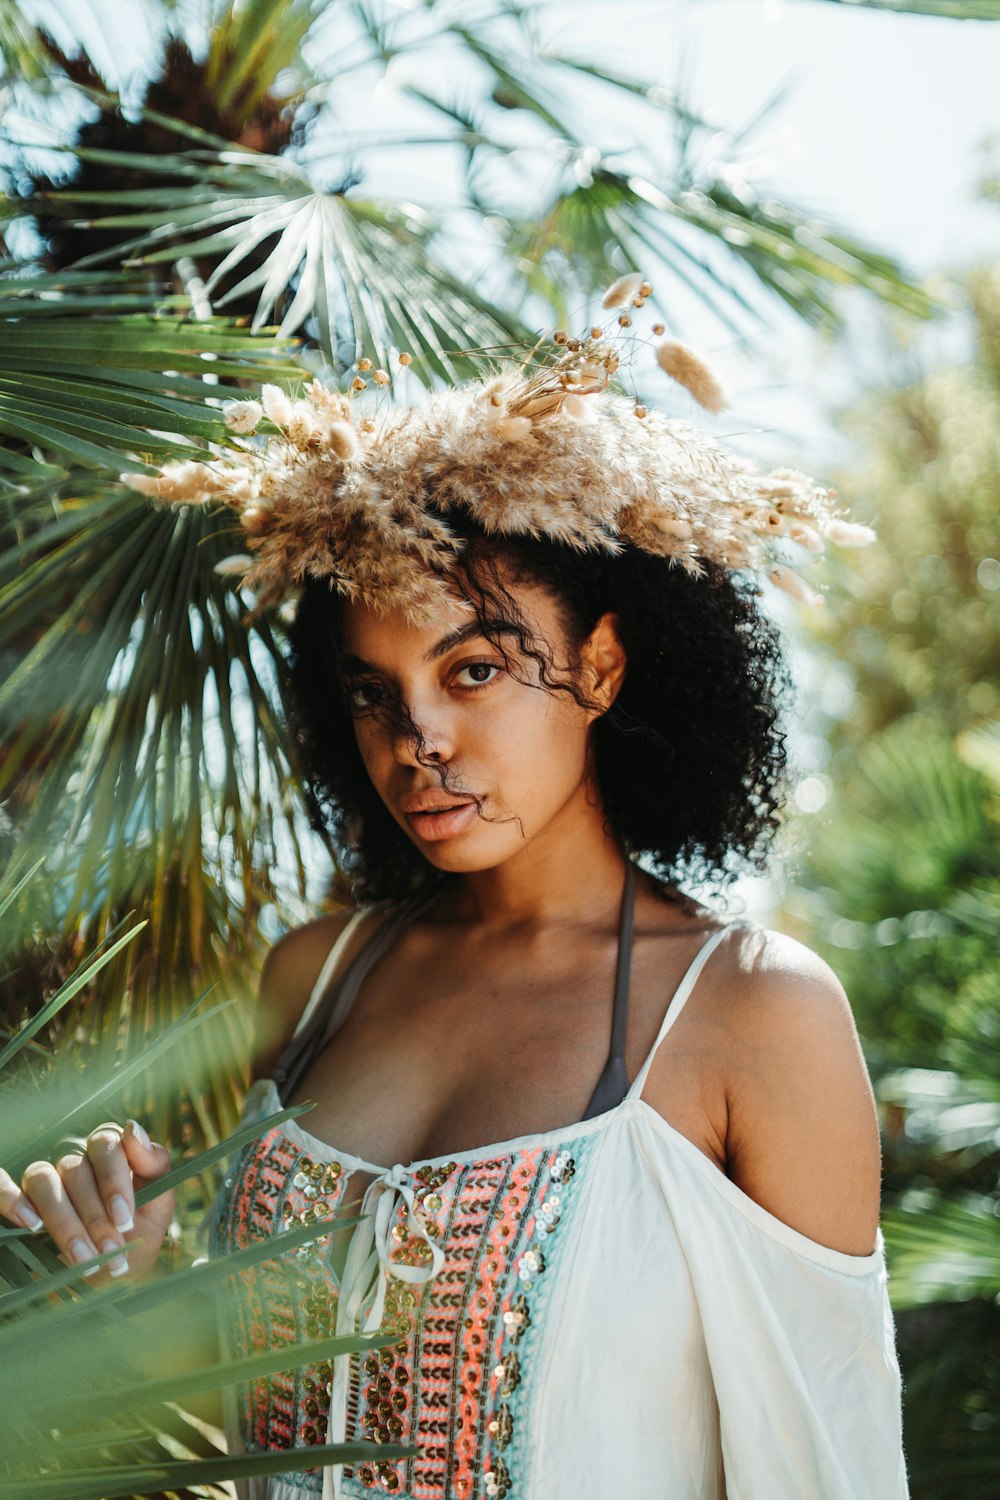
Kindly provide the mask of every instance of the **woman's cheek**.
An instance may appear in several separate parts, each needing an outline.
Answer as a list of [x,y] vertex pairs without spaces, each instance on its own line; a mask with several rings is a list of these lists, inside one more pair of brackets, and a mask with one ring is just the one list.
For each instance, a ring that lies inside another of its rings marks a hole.
[[394,759],[391,746],[386,736],[381,733],[366,720],[357,720],[355,727],[355,736],[362,762],[372,784],[380,794],[392,774]]
[[512,801],[516,795],[523,805],[540,807],[561,803],[585,774],[588,725],[582,714],[571,712],[545,694],[537,712],[523,714],[516,723],[508,719],[502,733],[495,738],[496,754],[494,762],[499,783]]

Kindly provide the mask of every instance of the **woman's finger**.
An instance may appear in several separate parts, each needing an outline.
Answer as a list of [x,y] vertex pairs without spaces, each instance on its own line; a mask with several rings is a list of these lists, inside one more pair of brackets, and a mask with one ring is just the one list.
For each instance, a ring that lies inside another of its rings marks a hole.
[[165,1175],[171,1168],[170,1152],[162,1145],[152,1141],[144,1128],[137,1121],[130,1119],[127,1123],[121,1142],[137,1185],[144,1185]]
[[[163,1146],[151,1141],[145,1129],[135,1120],[128,1120],[121,1143],[133,1175],[133,1186],[138,1189],[164,1176],[171,1168],[170,1152]],[[176,1196],[170,1190],[155,1197],[136,1213],[136,1222],[162,1240],[173,1214]]]
[[[164,1176],[172,1167],[168,1149],[151,1141],[143,1127],[131,1119],[124,1128],[114,1122],[104,1122],[89,1134],[83,1152],[68,1153],[56,1162],[37,1161],[27,1168],[20,1185],[0,1168],[0,1214],[11,1222],[32,1230],[47,1229],[67,1264],[81,1264],[103,1252],[122,1251],[105,1265],[111,1276],[146,1272],[156,1260],[174,1210],[174,1193],[165,1192],[137,1211],[135,1204],[135,1190]],[[93,1267],[86,1276],[100,1276],[102,1267]]]
[[43,1221],[29,1198],[7,1172],[0,1168],[0,1215],[19,1227],[26,1228],[34,1233],[44,1227]]
[[131,1166],[123,1146],[123,1127],[110,1122],[96,1128],[87,1138],[86,1155],[106,1216],[112,1228],[119,1236],[134,1228],[134,1195]]
[[[76,1211],[65,1186],[60,1172],[52,1162],[38,1161],[27,1168],[22,1179],[22,1189],[35,1207],[57,1247],[68,1264],[80,1264],[96,1256],[99,1252],[85,1225]],[[101,1267],[95,1267],[84,1273],[88,1276],[98,1275]],[[82,1163],[83,1158],[78,1156],[76,1160]]]
[[[126,1249],[123,1232],[110,1217],[89,1155],[70,1153],[58,1159],[55,1165],[68,1200],[87,1233],[90,1242],[102,1252]],[[106,1264],[112,1277],[124,1275],[128,1269],[127,1254],[122,1254]],[[124,1155],[118,1147],[119,1157]]]

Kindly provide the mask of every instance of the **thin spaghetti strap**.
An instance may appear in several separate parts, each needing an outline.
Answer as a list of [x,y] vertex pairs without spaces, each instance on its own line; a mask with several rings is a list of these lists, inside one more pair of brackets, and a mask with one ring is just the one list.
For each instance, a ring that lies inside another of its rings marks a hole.
[[635,867],[630,859],[627,863],[622,905],[616,972],[613,1013],[611,1056],[624,1058],[627,1025],[629,990],[634,929],[635,885]]
[[272,1070],[271,1076],[282,1102],[287,1102],[314,1059],[344,1022],[365,975],[391,944],[402,927],[414,918],[437,894],[437,886],[399,906],[372,933],[344,972],[325,993],[321,990],[315,1004],[310,995],[311,1017],[295,1033]]
[[610,1054],[581,1120],[589,1120],[617,1106],[628,1092],[628,1081],[624,1058],[627,1023],[629,987],[634,927],[635,867],[631,860],[627,862],[620,916]]
[[298,1036],[310,1022],[316,1008],[326,991],[352,935],[360,923],[369,913],[372,908],[363,908],[354,912],[337,937],[326,958],[292,1037]]
[[750,921],[741,919],[730,922],[708,937],[699,949],[680,981],[668,1006],[665,1016],[653,1045],[629,1090],[627,1097],[634,1098],[641,1096],[652,1063],[664,1039],[677,1020],[691,994],[702,971],[710,956],[728,934],[736,927],[753,925]]

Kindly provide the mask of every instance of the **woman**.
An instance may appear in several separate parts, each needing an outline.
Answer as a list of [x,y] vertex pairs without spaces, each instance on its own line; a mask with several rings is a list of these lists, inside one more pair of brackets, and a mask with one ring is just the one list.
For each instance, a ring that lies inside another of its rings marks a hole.
[[[239,1353],[337,1332],[395,1332],[388,1349],[247,1383],[230,1415],[236,1441],[251,1451],[371,1439],[369,1458],[320,1470],[300,1451],[281,1480],[255,1481],[247,1493],[282,1500],[319,1494],[568,1500],[646,1493],[668,1500],[898,1500],[906,1495],[896,1364],[878,1219],[880,1161],[873,1098],[846,996],[829,967],[799,942],[719,914],[682,891],[695,878],[725,886],[742,862],[760,866],[777,825],[786,755],[779,719],[788,682],[777,634],[757,605],[762,536],[830,529],[826,498],[799,475],[759,478],[680,425],[648,422],[602,391],[614,361],[597,329],[536,373],[467,388],[366,432],[335,395],[312,388],[308,405],[271,392],[264,404],[280,440],[195,475],[173,469],[158,484],[167,499],[214,495],[240,508],[262,603],[300,586],[290,657],[297,734],[316,810],[338,837],[356,906],[289,933],[270,953],[262,975],[256,1074],[246,1118],[315,1099],[306,1119],[272,1127],[242,1152],[220,1195],[210,1231],[216,1253],[307,1223],[362,1217],[243,1275],[227,1327]],[[65,1249],[122,1241],[133,1173],[155,1169],[134,1128],[99,1133],[76,1173],[39,1168],[4,1211],[33,1208]],[[128,1256],[140,1268],[154,1251],[163,1211]],[[399,1441],[411,1457],[383,1457],[379,1448]]]

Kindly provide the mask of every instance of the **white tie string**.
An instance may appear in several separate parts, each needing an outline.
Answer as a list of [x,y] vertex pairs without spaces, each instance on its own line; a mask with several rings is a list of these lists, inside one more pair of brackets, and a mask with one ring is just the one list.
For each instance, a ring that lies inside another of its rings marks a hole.
[[[388,1275],[413,1285],[428,1283],[439,1273],[444,1263],[444,1254],[415,1214],[415,1196],[407,1168],[398,1164],[372,1179],[361,1202],[361,1221],[356,1225],[349,1245],[338,1297],[335,1328],[336,1337],[378,1333],[382,1327]],[[349,1382],[349,1356],[343,1354],[335,1359],[331,1384],[328,1441],[333,1444],[346,1442],[347,1405]],[[391,1262],[393,1220],[401,1202],[407,1207],[406,1224],[410,1236],[423,1242],[431,1252],[429,1260],[420,1266]],[[323,1478],[323,1500],[340,1500],[342,1464],[325,1467]]]

